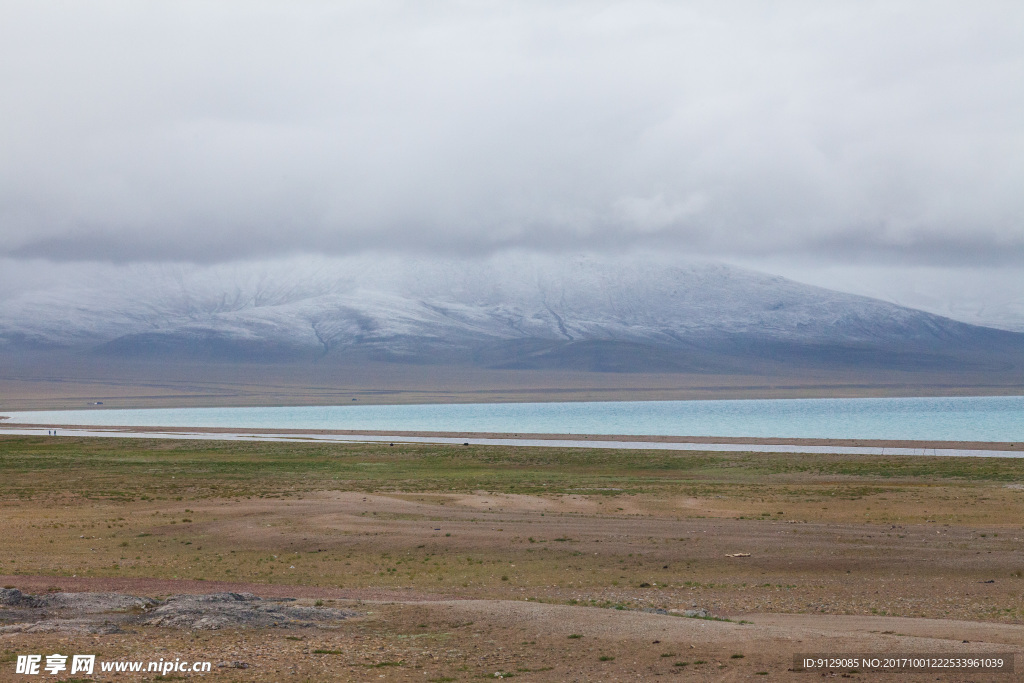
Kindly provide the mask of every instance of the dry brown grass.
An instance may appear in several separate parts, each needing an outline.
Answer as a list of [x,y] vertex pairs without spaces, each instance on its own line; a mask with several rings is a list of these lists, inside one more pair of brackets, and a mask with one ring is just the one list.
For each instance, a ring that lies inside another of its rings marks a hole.
[[[186,633],[145,629],[112,636],[3,635],[0,645],[7,653],[93,647],[105,656],[204,653],[214,660],[248,660],[252,669],[219,671],[224,680],[278,680],[294,671],[300,680],[473,678],[506,671],[531,680],[636,678],[664,674],[747,678],[762,670],[784,677],[794,651],[887,647],[901,649],[1024,647],[1024,489],[1024,463],[1017,460],[628,452],[428,446],[303,445],[13,438],[0,439],[3,582],[26,590],[111,588],[142,594],[240,589],[332,600],[366,614],[335,631]],[[697,605],[728,621],[703,621],[645,613]]]

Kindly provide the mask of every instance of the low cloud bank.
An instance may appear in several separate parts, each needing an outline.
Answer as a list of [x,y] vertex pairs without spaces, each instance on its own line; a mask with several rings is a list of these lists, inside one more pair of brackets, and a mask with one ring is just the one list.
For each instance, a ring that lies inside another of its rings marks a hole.
[[1021,266],[1024,254],[1024,43],[1024,10],[1010,2],[966,8],[960,2],[761,5],[757,3],[526,3],[468,6],[443,3],[424,7],[378,1],[338,5],[281,3],[7,4],[0,15],[0,85],[5,93],[0,145],[0,255],[58,260],[219,262],[306,252],[340,255],[366,250],[477,254],[516,248],[550,251],[652,249],[715,257],[754,258],[796,254],[835,261],[971,265],[1001,263]]

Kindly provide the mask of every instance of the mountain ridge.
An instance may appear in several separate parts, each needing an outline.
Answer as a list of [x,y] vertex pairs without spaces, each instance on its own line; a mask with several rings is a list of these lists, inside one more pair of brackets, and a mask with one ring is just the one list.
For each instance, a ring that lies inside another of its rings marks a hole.
[[567,368],[622,372],[670,370],[730,372],[756,363],[854,367],[983,366],[991,370],[1014,367],[1024,355],[1024,334],[976,326],[866,297],[834,291],[723,264],[677,261],[656,255],[555,257],[531,254],[506,254],[484,258],[415,259],[391,255],[367,255],[342,259],[284,259],[271,263],[208,267],[130,266],[24,291],[0,301],[0,345],[10,350],[57,349],[116,357],[193,357],[219,360],[354,362],[366,359],[394,362],[467,364],[498,368]]

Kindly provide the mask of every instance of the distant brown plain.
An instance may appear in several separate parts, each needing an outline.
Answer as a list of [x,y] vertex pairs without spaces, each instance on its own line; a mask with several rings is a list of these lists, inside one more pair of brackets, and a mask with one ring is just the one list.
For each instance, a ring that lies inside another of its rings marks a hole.
[[682,373],[601,373],[565,370],[493,370],[474,367],[368,362],[364,363],[312,362],[280,364],[113,360],[85,354],[38,354],[13,357],[0,364],[0,414],[5,410],[83,409],[88,408],[138,408],[174,407],[368,404],[639,400],[909,396],[1016,395],[1024,391],[1024,371],[1015,368],[1008,372],[850,371],[764,367],[746,374]]

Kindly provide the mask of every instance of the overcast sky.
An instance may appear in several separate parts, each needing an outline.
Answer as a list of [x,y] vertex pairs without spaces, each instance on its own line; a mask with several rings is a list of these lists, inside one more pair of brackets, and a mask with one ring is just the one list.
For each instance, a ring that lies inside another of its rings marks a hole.
[[231,2],[43,2],[5,1],[0,14],[0,258],[71,261],[215,263],[305,253],[343,255],[366,249],[478,255],[510,247],[554,251],[646,249],[730,261],[878,295],[950,280],[943,306],[972,288],[984,299],[995,283],[1024,282],[1024,5],[1019,2],[571,2]]

